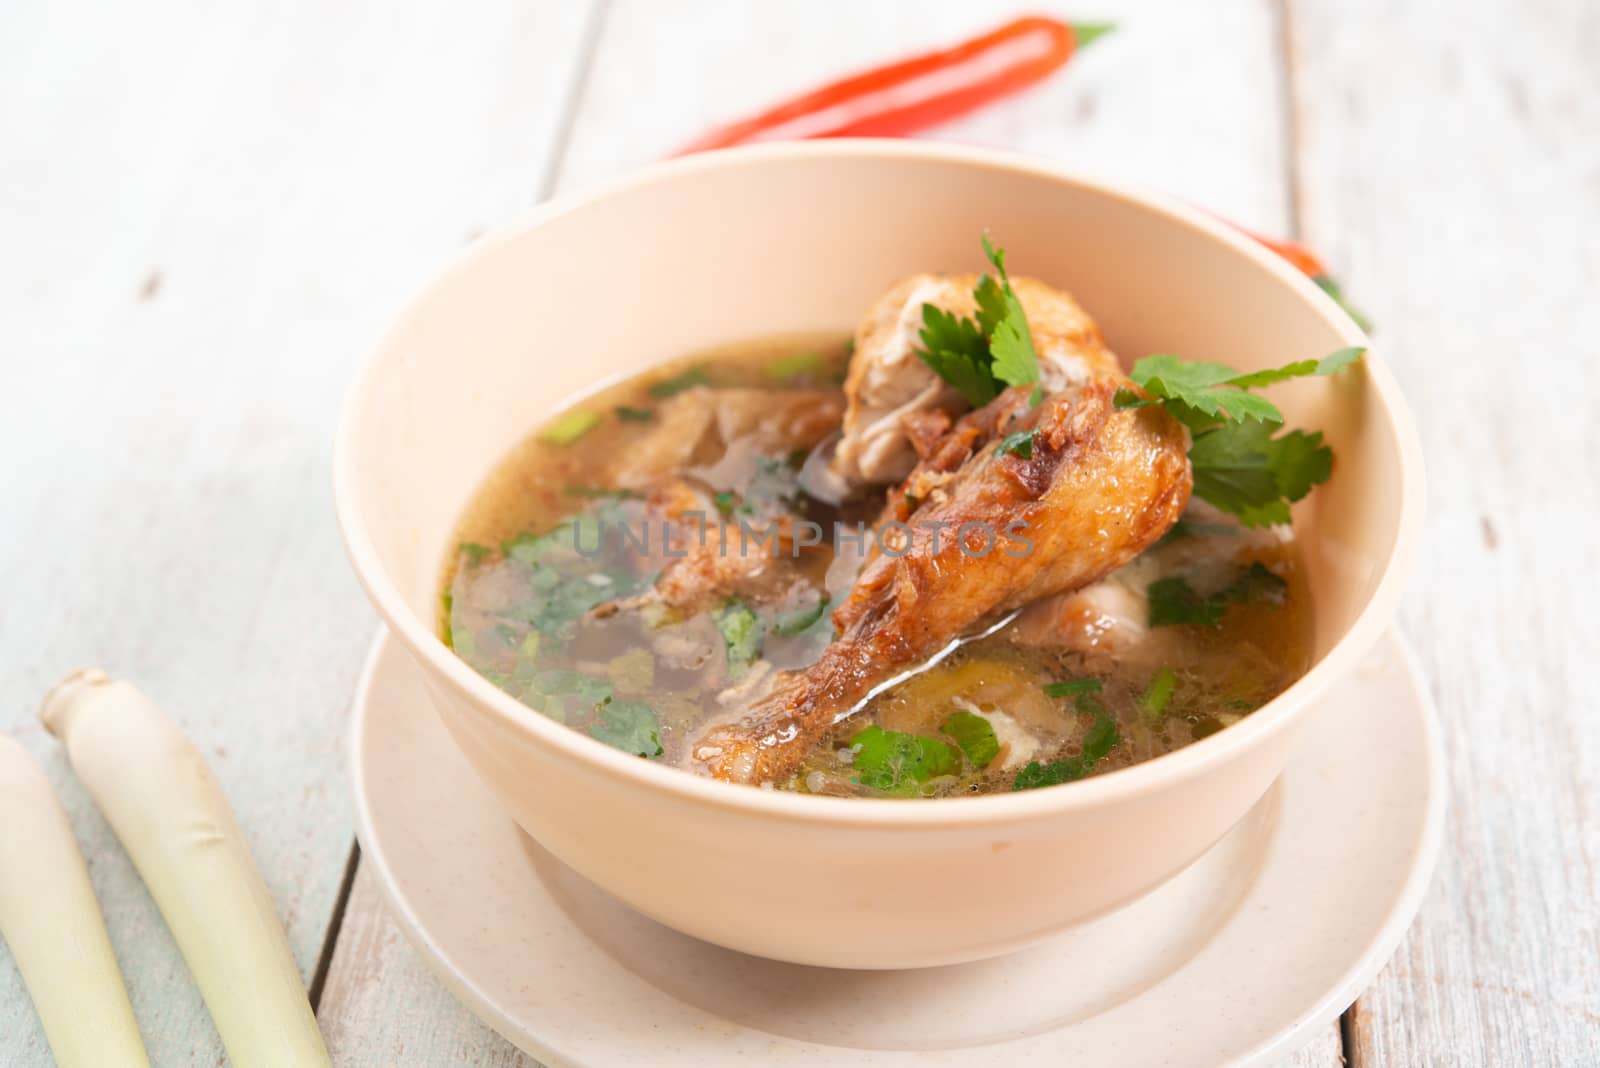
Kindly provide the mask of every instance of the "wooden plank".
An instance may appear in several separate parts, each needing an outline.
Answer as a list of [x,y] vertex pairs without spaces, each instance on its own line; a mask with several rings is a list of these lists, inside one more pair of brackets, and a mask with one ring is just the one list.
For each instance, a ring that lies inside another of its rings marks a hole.
[[1342,1068],[1346,1064],[1340,1025],[1337,1020],[1333,1024],[1320,1030],[1311,1041],[1283,1063],[1283,1068]]
[[[0,724],[44,760],[81,839],[155,1064],[215,1064],[221,1052],[207,1016],[157,914],[122,852],[33,718],[36,699],[68,667],[92,662],[137,682],[164,704],[212,758],[263,868],[304,974],[315,969],[351,844],[343,760],[344,713],[374,622],[339,547],[328,494],[331,437],[340,399],[360,357],[406,296],[474,233],[532,202],[570,83],[584,21],[581,6],[494,0],[462,4],[186,3],[59,5],[38,1],[0,5],[0,101],[0,187],[0,346],[12,402],[0,426],[3,589]],[[34,1014],[8,955],[0,948],[0,1065],[50,1064]]]
[[1224,0],[1199,6],[1179,0],[1111,0],[1086,6],[1073,0],[970,2],[907,0],[776,0],[755,4],[716,0],[680,0],[672,4],[614,0],[560,169],[560,187],[569,188],[661,156],[706,128],[833,77],[915,51],[948,44],[1028,11],[1113,21],[1119,28],[1073,59],[1067,71],[1016,97],[929,133],[938,139],[1005,148],[1176,193],[1251,225],[1272,229],[1288,222],[1277,23],[1271,0]]
[[[1078,60],[1070,75],[936,133],[939,137],[1016,149],[1179,193],[1254,226],[1281,230],[1288,222],[1277,23],[1267,0],[1232,0],[1205,8],[1169,0],[1159,3],[1101,3],[1095,13],[1118,19],[1121,29]],[[948,41],[997,22],[1012,12],[1045,8],[1073,15],[1073,4],[920,2],[861,4],[838,0],[747,4],[726,0],[682,0],[671,5],[615,0],[609,5],[557,177],[560,189],[574,188],[652,159],[712,123],[840,72]],[[322,1017],[331,1043],[349,1065],[449,1063],[532,1065],[445,996],[385,913],[370,870],[359,870],[327,984]],[[1302,1068],[1332,1068],[1341,1064],[1338,1028],[1333,1025],[1291,1061]]]
[[1595,10],[1582,0],[1532,5],[1495,0],[1467,5],[1397,5],[1371,0],[1293,0],[1291,33],[1305,228],[1379,324],[1379,337],[1411,398],[1430,462],[1429,541],[1401,618],[1431,678],[1444,721],[1451,768],[1450,826],[1441,867],[1417,923],[1396,958],[1359,1002],[1350,1022],[1354,1065],[1455,1064],[1530,1066],[1593,1064],[1600,1045],[1600,746],[1585,669],[1600,647],[1600,617],[1594,612],[1600,450],[1588,422],[1600,403],[1596,337],[1600,337],[1600,156],[1596,152],[1600,105],[1594,78]]
[[320,1021],[335,1063],[343,1067],[458,1064],[486,1068],[537,1068],[538,1062],[516,1049],[479,1021],[439,983],[390,918],[370,868],[360,868],[357,874],[329,974]]

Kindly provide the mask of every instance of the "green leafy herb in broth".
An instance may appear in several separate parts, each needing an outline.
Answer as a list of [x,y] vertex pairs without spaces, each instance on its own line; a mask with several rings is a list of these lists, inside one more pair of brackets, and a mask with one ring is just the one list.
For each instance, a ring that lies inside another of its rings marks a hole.
[[[837,506],[810,497],[801,476],[808,450],[760,446],[762,417],[747,418],[749,437],[684,444],[669,470],[702,505],[704,536],[713,540],[744,525],[781,552],[737,593],[682,612],[655,602],[657,579],[671,563],[661,531],[660,481],[622,478],[626,465],[660,446],[672,425],[721,426],[722,415],[695,420],[695,408],[735,394],[744,405],[814,394],[837,397],[850,349],[836,337],[810,336],[709,353],[619,384],[531,436],[489,479],[462,524],[441,600],[443,631],[461,657],[502,690],[541,713],[633,757],[680,765],[706,724],[736,713],[779,673],[809,666],[833,637],[832,610],[850,591],[829,543],[794,548],[794,523],[875,520],[884,499],[878,491]],[[836,729],[779,788],[856,797],[945,797],[1029,789],[1102,774],[1191,743],[1272,698],[1305,669],[1310,619],[1293,545],[1250,530],[1246,521],[1315,480],[1319,442],[1262,424],[1268,434],[1219,441],[1205,471],[1221,485],[1243,484],[1235,514],[1193,514],[1138,562],[1123,585],[1139,605],[1135,622],[1148,629],[1138,649],[1114,657],[1028,642],[1017,624],[962,647],[949,658],[878,695]],[[1032,338],[1003,328],[1012,311],[1001,255],[980,296],[970,356],[979,391],[1030,382],[1024,357]],[[996,447],[1025,460],[1035,449],[1031,430],[1005,436]],[[619,526],[644,524],[648,551],[615,536]],[[1271,481],[1248,474],[1264,449]],[[679,542],[699,526],[678,520]],[[969,326],[955,325],[945,340],[964,338]]]

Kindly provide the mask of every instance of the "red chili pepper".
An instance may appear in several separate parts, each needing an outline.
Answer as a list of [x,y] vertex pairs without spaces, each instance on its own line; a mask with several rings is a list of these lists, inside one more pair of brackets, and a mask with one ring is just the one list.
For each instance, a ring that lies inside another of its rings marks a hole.
[[979,37],[944,50],[927,53],[836,81],[744,120],[716,129],[676,151],[676,156],[756,141],[858,136],[900,137],[951,119],[1034,84],[1064,65],[1075,51],[1112,28],[1104,24],[1073,25],[1050,18],[1031,16],[1017,19]]
[[[967,42],[850,76],[775,106],[752,117],[715,129],[672,153],[677,156],[753,142],[855,136],[900,137],[949,120],[1036,83],[1064,65],[1076,51],[1112,29],[1111,24],[1072,24],[1040,16],[1022,17]],[[1238,228],[1312,278],[1364,329],[1372,324],[1345,300],[1337,282],[1328,274],[1320,258],[1299,243],[1267,237]]]
[[1275,252],[1311,278],[1327,277],[1328,273],[1323,263],[1315,253],[1297,242],[1285,239],[1276,239],[1255,232],[1235,224],[1229,223],[1246,235]]

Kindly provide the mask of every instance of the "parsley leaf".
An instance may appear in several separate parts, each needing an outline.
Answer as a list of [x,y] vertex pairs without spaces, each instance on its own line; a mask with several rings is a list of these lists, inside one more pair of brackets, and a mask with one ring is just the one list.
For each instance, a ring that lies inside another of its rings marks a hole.
[[987,718],[972,711],[962,710],[954,713],[945,719],[940,728],[941,732],[953,738],[971,763],[977,767],[987,766],[998,755],[1000,747],[993,726]]
[[729,677],[736,679],[741,677],[761,654],[766,628],[752,608],[743,601],[736,598],[729,601],[713,615],[714,621],[725,642]]
[[988,341],[975,322],[945,311],[930,303],[922,306],[924,325],[919,335],[924,347],[916,353],[938,376],[957,390],[971,406],[980,407],[992,401],[1000,390],[992,370]]
[[1029,460],[1032,456],[1034,437],[1034,430],[1022,430],[1007,436],[999,443],[999,452],[1003,454],[1010,454]]
[[1257,527],[1290,522],[1290,504],[1305,497],[1315,485],[1328,481],[1332,471],[1332,451],[1324,444],[1321,432],[1290,431],[1274,436],[1274,427],[1264,424],[1231,424],[1212,428],[1195,434],[1189,455],[1194,479],[1194,495],[1239,518],[1246,526]]
[[1186,361],[1172,354],[1155,354],[1136,361],[1129,377],[1150,396],[1141,396],[1131,390],[1119,390],[1114,402],[1121,408],[1134,408],[1164,402],[1173,414],[1196,432],[1219,423],[1232,423],[1248,420],[1282,424],[1283,416],[1273,403],[1246,391],[1298,377],[1323,376],[1337,373],[1360,359],[1366,350],[1358,348],[1341,349],[1320,360],[1300,360],[1274,369],[1243,373],[1227,365],[1209,361]]
[[660,757],[663,753],[657,716],[650,707],[640,702],[608,700],[597,709],[595,720],[588,727],[588,733],[596,739],[630,754],[651,759]]
[[1280,367],[1247,373],[1211,361],[1184,361],[1167,353],[1145,357],[1136,363],[1129,376],[1143,390],[1119,389],[1114,402],[1121,408],[1135,408],[1160,403],[1192,430],[1193,440],[1189,455],[1194,476],[1194,495],[1239,518],[1245,525],[1256,527],[1290,522],[1290,505],[1331,476],[1332,455],[1319,433],[1293,430],[1274,437],[1284,418],[1274,404],[1248,391],[1299,377],[1333,375],[1356,363],[1366,350],[1346,347],[1318,360],[1299,360]]
[[[988,281],[987,274],[981,282],[975,295],[980,305],[980,323],[988,319],[987,329],[993,361],[992,368],[995,378],[1011,386],[1019,386],[1038,382],[1039,376],[1037,359],[1027,318],[1011,285],[1004,264],[1004,251],[994,248],[985,232],[982,240],[984,251],[999,276],[1000,301],[995,301],[992,285],[985,295],[983,282]],[[1042,396],[1036,389],[1032,403],[1037,404]],[[996,318],[994,313],[1002,307],[1004,311]]]
[[870,725],[855,735],[850,744],[855,753],[854,761],[860,784],[888,793],[906,795],[914,793],[919,785],[936,776],[952,773],[958,768],[955,749],[936,739],[895,731],[887,731],[876,725]]
[[1283,604],[1286,593],[1286,581],[1258,561],[1254,563],[1229,585],[1208,596],[1201,596],[1183,576],[1170,576],[1151,583],[1147,588],[1148,610],[1148,626],[1152,628],[1173,625],[1194,625],[1212,628],[1218,627],[1229,605],[1253,603]]
[[[1004,266],[1004,251],[994,247],[985,233],[982,246],[998,277],[982,276],[972,295],[978,307],[976,319],[966,318],[925,303],[922,309],[924,325],[919,335],[923,346],[916,354],[946,382],[958,390],[972,407],[980,407],[995,399],[1004,385],[1017,386],[1038,382],[1039,375],[1036,354],[1026,315],[1011,285]],[[1036,405],[1043,395],[1036,387],[1031,401]]]
[[1296,361],[1278,368],[1240,375],[1230,381],[1230,385],[1242,389],[1253,389],[1298,377],[1327,376],[1334,374],[1355,363],[1365,354],[1365,348],[1352,347],[1338,350],[1319,360],[1306,360]]
[[1088,775],[1099,761],[1105,758],[1120,741],[1120,735],[1115,720],[1101,707],[1096,710],[1094,722],[1085,736],[1080,753],[1076,756],[1043,764],[1038,761],[1031,762],[1016,774],[1012,787],[1013,791],[1032,789],[1075,781]]

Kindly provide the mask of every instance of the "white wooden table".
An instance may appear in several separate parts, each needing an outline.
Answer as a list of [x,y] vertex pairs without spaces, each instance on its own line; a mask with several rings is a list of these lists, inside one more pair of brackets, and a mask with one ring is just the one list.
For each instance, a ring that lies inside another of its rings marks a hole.
[[[460,247],[542,199],[651,159],[708,124],[834,74],[962,36],[1024,8],[1119,21],[1121,28],[1036,91],[935,132],[941,138],[1012,148],[1172,191],[1263,231],[1300,234],[1325,253],[1373,318],[1419,416],[1431,464],[1429,543],[1402,619],[1431,677],[1446,725],[1453,788],[1446,855],[1421,915],[1399,954],[1345,1017],[1296,1058],[1297,1065],[1593,1064],[1600,1060],[1600,725],[1593,676],[1600,645],[1600,437],[1589,426],[1600,403],[1600,19],[1591,0],[1396,3],[1373,0],[1062,0],[1044,3],[904,0],[496,0],[341,3],[9,0],[0,6],[0,352],[7,390],[0,430],[0,722],[42,759],[73,817],[156,1065],[221,1064],[217,1037],[147,894],[32,712],[48,683],[85,661],[134,679],[173,711],[212,757],[261,860],[338,1065],[531,1065],[451,1001],[387,919],[354,849],[342,750],[347,701],[375,622],[347,569],[330,514],[329,449],[337,405],[359,359],[405,298]],[[49,1053],[14,966],[0,948],[0,1065],[49,1065]]]

